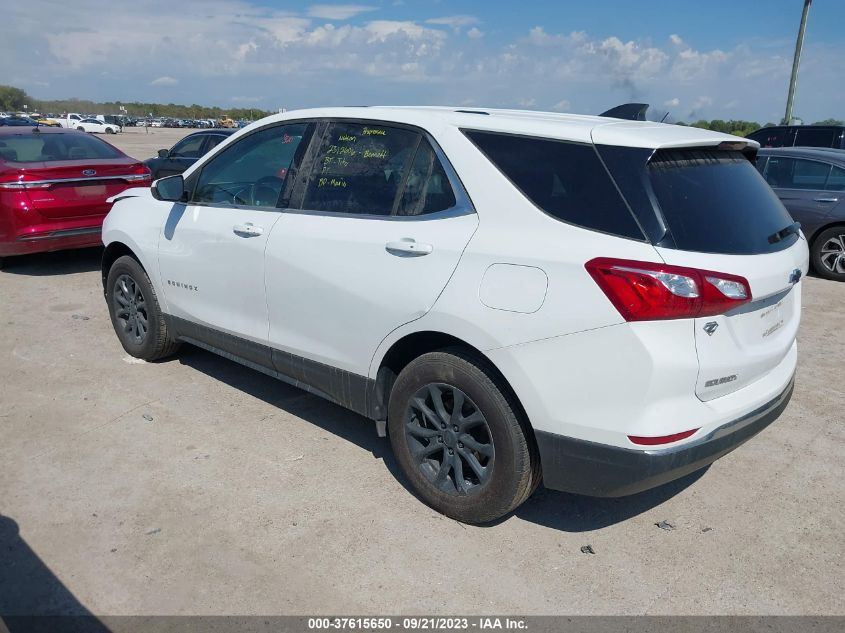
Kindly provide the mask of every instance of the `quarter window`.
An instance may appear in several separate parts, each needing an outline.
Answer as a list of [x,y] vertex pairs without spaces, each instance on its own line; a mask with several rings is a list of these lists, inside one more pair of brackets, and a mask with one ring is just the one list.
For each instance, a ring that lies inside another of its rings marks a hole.
[[466,135],[488,158],[527,198],[548,215],[571,224],[619,236],[642,240],[643,234],[592,146],[549,139],[476,131],[465,131]]
[[373,215],[390,215],[407,168],[413,158],[421,137],[417,132],[371,123],[334,122],[329,124],[319,143],[301,207],[306,210]]
[[289,170],[308,127],[306,122],[265,128],[242,138],[211,159],[201,172],[194,191],[193,202],[209,204],[226,204],[265,207],[276,207],[285,185]]

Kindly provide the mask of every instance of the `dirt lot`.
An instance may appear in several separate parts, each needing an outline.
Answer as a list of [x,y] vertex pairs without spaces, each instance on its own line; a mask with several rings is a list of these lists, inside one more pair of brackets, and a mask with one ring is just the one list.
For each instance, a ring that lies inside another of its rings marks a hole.
[[[800,362],[795,397],[783,417],[758,437],[703,472],[651,492],[619,500],[596,500],[542,490],[513,515],[490,527],[467,527],[434,513],[406,491],[385,441],[364,418],[209,353],[188,347],[175,359],[151,365],[133,360],[124,353],[111,329],[99,281],[98,250],[23,257],[0,275],[0,612],[90,612],[105,614],[525,613],[537,614],[843,614],[843,523],[845,492],[842,369],[845,356],[845,286],[813,278],[804,281],[804,319],[800,336]],[[170,145],[184,130],[133,130],[117,137],[115,142],[140,159]],[[662,520],[673,524],[673,531],[655,526]],[[596,554],[580,552],[589,543]]]
[[159,149],[168,149],[186,135],[200,130],[196,129],[162,128],[146,128],[126,127],[120,135],[100,135],[100,137],[116,146],[129,155],[140,160],[144,160],[155,157]]

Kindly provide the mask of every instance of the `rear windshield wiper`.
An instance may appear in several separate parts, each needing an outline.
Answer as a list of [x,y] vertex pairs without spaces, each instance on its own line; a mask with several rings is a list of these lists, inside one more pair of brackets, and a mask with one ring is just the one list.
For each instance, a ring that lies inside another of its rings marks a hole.
[[794,222],[783,229],[773,234],[768,237],[768,242],[772,244],[776,243],[783,240],[788,236],[792,234],[798,235],[800,230],[800,222]]

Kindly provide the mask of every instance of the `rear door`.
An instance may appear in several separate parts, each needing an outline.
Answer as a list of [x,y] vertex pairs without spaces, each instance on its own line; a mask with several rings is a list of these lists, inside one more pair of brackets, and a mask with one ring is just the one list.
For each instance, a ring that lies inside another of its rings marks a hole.
[[763,174],[766,180],[795,220],[806,226],[818,226],[829,214],[839,200],[837,193],[826,192],[826,184],[831,171],[831,165],[822,161],[775,155],[771,155],[766,163]]
[[[385,123],[340,121],[326,124],[307,161],[311,166],[298,199],[274,227],[267,246],[266,282],[270,315],[270,344],[290,355],[279,355],[279,371],[288,374],[304,371],[303,366],[290,358],[302,357],[365,376],[377,346],[393,329],[424,315],[433,305],[449,279],[479,222],[444,160],[421,131]],[[298,374],[306,382],[314,383],[313,378]]]
[[794,222],[779,200],[754,167],[741,153],[702,148],[679,150],[657,150],[648,165],[649,180],[670,236],[657,250],[666,263],[743,276],[749,283],[753,300],[726,314],[694,319],[694,333],[699,361],[699,373],[696,389],[699,398],[706,401],[738,390],[762,378],[782,362],[792,349],[800,320],[801,300],[801,278],[808,270],[808,251],[804,237],[787,229]]

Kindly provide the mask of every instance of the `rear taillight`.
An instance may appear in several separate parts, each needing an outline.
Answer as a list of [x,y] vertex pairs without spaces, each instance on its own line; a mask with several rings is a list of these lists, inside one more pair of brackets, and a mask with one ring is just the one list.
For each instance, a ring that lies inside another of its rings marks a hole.
[[151,181],[151,172],[149,168],[142,163],[134,164],[130,169],[130,174],[125,177],[125,180],[130,182],[145,181]]
[[27,182],[26,176],[13,174],[8,176],[0,176],[0,190],[16,190],[39,189],[46,189],[52,186],[48,183],[38,182]]
[[636,321],[692,318],[722,314],[752,299],[749,281],[739,276],[691,268],[645,262],[607,258],[596,258],[586,263],[586,269],[626,321]]

